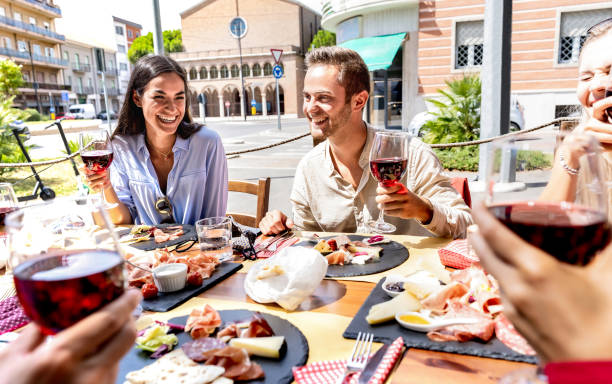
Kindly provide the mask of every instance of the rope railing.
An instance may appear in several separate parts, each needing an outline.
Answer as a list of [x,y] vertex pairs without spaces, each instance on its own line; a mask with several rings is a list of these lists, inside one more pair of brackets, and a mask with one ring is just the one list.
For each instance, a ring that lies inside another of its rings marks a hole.
[[[563,122],[575,122],[579,120],[577,118],[558,118],[544,124],[531,128],[489,138],[466,142],[431,144],[429,145],[433,148],[448,148],[484,144],[498,139],[531,132],[553,125],[559,124]],[[55,164],[67,161],[79,155],[81,151],[77,151],[69,156],[57,159],[43,161],[20,163],[0,163],[0,168],[14,168],[34,166],[35,167]],[[225,155],[230,158],[234,158],[241,154],[249,153],[268,149],[285,144],[310,136],[310,132],[309,132],[278,142],[271,144],[243,150],[229,152]]]

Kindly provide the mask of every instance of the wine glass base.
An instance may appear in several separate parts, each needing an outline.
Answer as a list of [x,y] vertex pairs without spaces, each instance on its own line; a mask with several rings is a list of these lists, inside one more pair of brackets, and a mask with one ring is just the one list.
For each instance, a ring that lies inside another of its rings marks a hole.
[[381,221],[369,221],[367,224],[372,232],[379,233],[392,233],[396,231],[396,227],[394,225]]

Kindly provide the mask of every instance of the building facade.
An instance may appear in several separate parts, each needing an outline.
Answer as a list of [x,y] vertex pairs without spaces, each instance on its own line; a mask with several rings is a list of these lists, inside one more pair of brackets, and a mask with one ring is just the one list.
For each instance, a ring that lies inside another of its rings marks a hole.
[[113,22],[117,53],[116,54],[116,59],[118,70],[119,91],[121,95],[125,95],[131,72],[131,68],[127,53],[131,45],[135,38],[139,37],[142,29],[141,25],[130,21],[113,16]]
[[[181,13],[183,46],[185,51],[171,54],[188,72],[192,116],[200,116],[202,112],[207,117],[243,116],[253,114],[252,104],[256,115],[284,114],[290,116],[302,116],[302,91],[305,72],[304,55],[320,25],[320,16],[314,11],[296,2],[288,0],[206,0]],[[272,72],[274,60],[270,52],[272,48],[284,50],[280,63],[285,73],[279,81],[280,103],[276,103],[275,79]],[[238,40],[230,34],[229,24],[238,14],[245,21],[246,35],[241,39],[242,65]],[[241,71],[244,79],[245,96],[241,98]],[[202,95],[202,108],[198,102],[198,95]]]
[[[323,7],[322,28],[337,32],[337,44],[350,45],[361,39],[405,32],[405,37],[385,75],[398,82],[388,84],[386,93],[381,91],[382,87],[377,84],[382,74],[373,71],[374,82],[371,100],[372,122],[380,124],[384,119],[379,112],[386,108],[392,126],[397,114],[401,114],[401,126],[406,127],[416,113],[432,108],[425,99],[436,96],[438,90],[446,87],[445,81],[471,73],[479,73],[482,66],[484,47],[484,20],[485,0],[383,0],[328,0]],[[523,107],[527,127],[534,126],[571,113],[579,107],[575,92],[578,74],[578,56],[589,26],[612,16],[612,2],[600,0],[513,0],[511,90]],[[397,107],[397,99],[401,102],[401,113]],[[386,95],[388,103],[381,102]]]
[[23,108],[29,108],[40,109],[41,113],[49,114],[52,109],[57,113],[62,112],[61,105],[61,92],[69,90],[70,86],[65,84],[62,71],[68,67],[68,62],[61,57],[60,48],[66,37],[55,32],[55,19],[61,18],[61,9],[50,0],[0,0],[0,58],[13,60],[22,66],[22,71],[25,82],[24,86],[19,89],[19,94],[15,100],[16,105]]

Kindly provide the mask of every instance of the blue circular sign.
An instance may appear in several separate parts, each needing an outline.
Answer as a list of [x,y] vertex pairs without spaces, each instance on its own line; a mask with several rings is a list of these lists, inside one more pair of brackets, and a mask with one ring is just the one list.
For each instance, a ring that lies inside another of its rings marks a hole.
[[234,17],[230,22],[229,26],[230,32],[234,38],[240,39],[241,38],[245,36],[247,31],[247,24],[245,20],[241,17]]
[[279,65],[275,65],[273,68],[273,74],[276,79],[278,79],[282,77],[283,75],[283,70],[281,66]]
[[251,105],[252,107],[256,107],[256,104],[257,106],[256,100],[252,99],[254,100],[251,100]]

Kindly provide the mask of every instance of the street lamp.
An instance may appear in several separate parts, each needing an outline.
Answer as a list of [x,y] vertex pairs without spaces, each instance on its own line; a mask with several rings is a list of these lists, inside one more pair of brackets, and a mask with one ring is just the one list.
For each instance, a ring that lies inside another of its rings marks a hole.
[[38,91],[38,82],[36,81],[36,77],[34,64],[33,59],[33,55],[30,41],[28,41],[28,53],[30,57],[30,61],[32,70],[32,82],[35,94],[35,96],[37,104],[37,108],[39,113],[42,114],[42,109],[39,98]]

